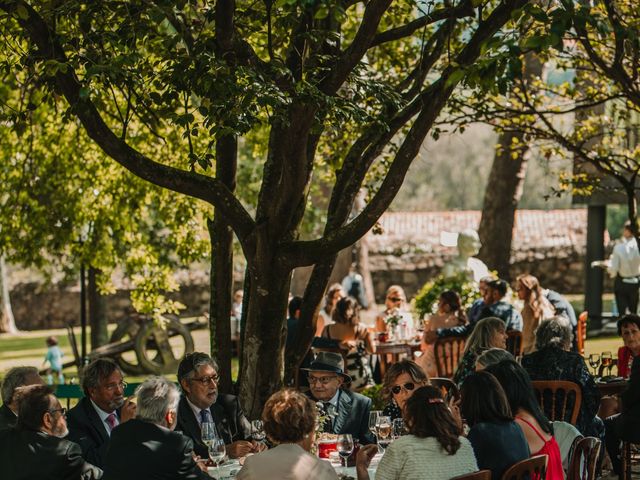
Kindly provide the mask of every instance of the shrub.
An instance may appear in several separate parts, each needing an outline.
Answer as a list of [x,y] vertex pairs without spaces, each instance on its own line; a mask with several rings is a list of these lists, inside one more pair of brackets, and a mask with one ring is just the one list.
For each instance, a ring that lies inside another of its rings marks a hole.
[[451,290],[455,291],[460,295],[462,308],[466,311],[471,305],[475,299],[479,297],[479,289],[475,281],[469,279],[466,273],[460,272],[454,276],[446,277],[440,275],[426,283],[419,291],[414,299],[414,308],[421,319],[426,314],[436,313],[435,312],[440,294],[447,290]]

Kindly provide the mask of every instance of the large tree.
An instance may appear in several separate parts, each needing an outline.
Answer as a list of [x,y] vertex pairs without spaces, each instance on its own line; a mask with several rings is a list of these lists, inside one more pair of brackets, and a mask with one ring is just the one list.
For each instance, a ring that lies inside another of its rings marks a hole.
[[[315,265],[305,294],[299,338],[288,362],[293,367],[306,352],[314,330],[312,323],[338,251],[359,239],[371,228],[396,195],[411,162],[458,84],[465,78],[477,85],[491,86],[504,76],[518,29],[508,22],[518,19],[526,0],[437,2],[371,0],[367,2],[295,0],[257,2],[170,0],[30,2],[19,0],[1,0],[4,50],[20,54],[11,69],[31,64],[37,70],[33,79],[48,86],[51,95],[62,95],[88,134],[108,155],[136,175],[159,186],[203,200],[213,206],[220,225],[211,227],[220,240],[227,225],[235,233],[247,263],[243,316],[245,325],[240,390],[242,404],[251,417],[258,416],[267,397],[282,385],[284,321],[292,269],[299,266]],[[255,203],[243,204],[233,190],[237,136],[248,136],[258,129],[267,133],[261,181]],[[144,130],[154,131],[159,127],[176,129],[182,133],[188,161],[158,156],[136,149],[133,140]],[[332,187],[321,236],[301,239],[299,230],[306,213],[313,179],[330,174]],[[367,204],[354,219],[348,218],[360,189],[367,190]],[[203,149],[193,140],[207,138]]]

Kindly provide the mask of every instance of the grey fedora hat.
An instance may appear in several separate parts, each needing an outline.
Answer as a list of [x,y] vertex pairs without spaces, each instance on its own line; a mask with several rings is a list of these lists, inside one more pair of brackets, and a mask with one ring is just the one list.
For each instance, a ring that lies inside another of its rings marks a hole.
[[317,354],[315,358],[311,363],[308,368],[301,368],[301,370],[308,371],[313,371],[330,372],[335,373],[343,377],[348,383],[352,380],[350,376],[344,373],[344,361],[342,355],[334,352],[324,352],[322,351]]

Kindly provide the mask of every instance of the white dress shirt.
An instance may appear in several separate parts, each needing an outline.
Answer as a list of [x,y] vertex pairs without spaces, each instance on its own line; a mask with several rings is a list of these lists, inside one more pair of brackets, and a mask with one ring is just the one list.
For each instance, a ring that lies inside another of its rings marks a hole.
[[[611,277],[615,277],[618,275],[624,279],[629,279],[640,276],[640,255],[635,238],[625,239],[623,238],[621,242],[617,243],[614,247],[611,259],[611,263],[608,270]],[[636,279],[633,283],[638,283]]]
[[115,424],[116,426],[120,424],[120,420],[118,415],[116,411],[112,412],[106,412],[99,407],[90,399],[92,405],[95,410],[100,418],[108,436],[112,435],[111,434],[111,427],[107,421],[107,417],[114,412],[116,421]]

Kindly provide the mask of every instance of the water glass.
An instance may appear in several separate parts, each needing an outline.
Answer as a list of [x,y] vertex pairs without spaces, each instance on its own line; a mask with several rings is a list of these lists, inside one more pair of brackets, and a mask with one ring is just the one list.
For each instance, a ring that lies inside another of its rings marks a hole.
[[372,410],[371,412],[370,410],[369,421],[369,429],[373,435],[377,437],[377,430],[378,420],[381,415],[382,412],[378,410]]
[[339,434],[337,440],[337,450],[339,454],[343,461],[343,466],[347,468],[347,460],[349,456],[350,456],[354,449],[354,442],[351,434]]
[[398,418],[393,420],[392,425],[392,439],[396,439],[402,436],[406,435],[406,431],[404,421],[402,418]]

